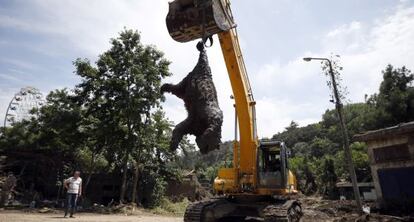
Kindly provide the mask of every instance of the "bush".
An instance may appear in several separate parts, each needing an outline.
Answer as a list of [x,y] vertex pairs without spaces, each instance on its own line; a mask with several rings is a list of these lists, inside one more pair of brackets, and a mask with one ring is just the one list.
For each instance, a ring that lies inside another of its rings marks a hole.
[[140,202],[144,207],[153,208],[160,205],[161,201],[165,194],[167,183],[161,175],[149,169],[145,169],[140,176],[140,182],[139,187],[140,191],[139,194]]
[[161,198],[159,206],[153,209],[153,212],[156,214],[172,215],[179,216],[183,216],[185,212],[187,205],[188,207],[189,202],[187,198],[184,198],[182,201],[178,202],[172,202],[167,198],[163,197],[165,198]]

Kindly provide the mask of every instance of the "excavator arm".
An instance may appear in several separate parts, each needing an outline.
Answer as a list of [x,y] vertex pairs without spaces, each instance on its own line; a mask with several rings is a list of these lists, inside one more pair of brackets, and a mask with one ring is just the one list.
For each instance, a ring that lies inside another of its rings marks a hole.
[[229,76],[235,102],[235,108],[237,115],[240,137],[239,142],[235,140],[233,155],[233,168],[235,175],[235,184],[238,184],[238,179],[240,179],[240,187],[236,186],[234,190],[238,190],[237,188],[245,187],[248,189],[254,189],[256,182],[256,156],[257,140],[255,112],[255,103],[242,55],[236,31],[235,29],[231,29],[231,30],[219,33],[218,36]]
[[242,188],[250,190],[255,189],[257,183],[256,166],[256,159],[258,143],[256,130],[255,107],[255,102],[244,62],[232,14],[230,8],[230,2],[227,0],[212,0],[208,1],[194,0],[177,0],[170,3],[170,9],[167,18],[167,27],[172,38],[180,42],[185,42],[197,39],[206,39],[213,34],[217,34],[218,36],[230,81],[235,102],[235,108],[239,125],[238,130],[240,137],[239,141],[234,141],[233,162],[233,168],[227,168],[219,170],[219,177],[214,186],[218,189],[224,185],[226,186],[225,190],[229,192],[240,192]]

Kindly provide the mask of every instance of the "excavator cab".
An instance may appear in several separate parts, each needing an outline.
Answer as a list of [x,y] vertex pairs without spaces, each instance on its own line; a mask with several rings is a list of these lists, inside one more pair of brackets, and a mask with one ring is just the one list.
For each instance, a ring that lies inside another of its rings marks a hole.
[[226,31],[234,27],[235,27],[228,0],[176,0],[169,3],[169,12],[166,18],[167,29],[173,39],[179,42],[188,42],[197,39],[204,39],[220,32]]
[[262,188],[278,189],[282,189],[286,187],[287,169],[287,151],[286,147],[283,142],[277,141],[261,141],[259,146],[258,153],[258,179],[259,183],[258,186]]

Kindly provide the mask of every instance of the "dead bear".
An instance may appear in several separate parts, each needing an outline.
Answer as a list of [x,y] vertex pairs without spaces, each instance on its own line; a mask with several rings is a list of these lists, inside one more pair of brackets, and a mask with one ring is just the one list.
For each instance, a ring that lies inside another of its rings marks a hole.
[[199,42],[196,47],[200,52],[198,62],[193,70],[178,84],[165,84],[161,86],[161,93],[167,92],[171,93],[184,100],[186,110],[188,114],[187,118],[176,126],[172,133],[172,138],[170,142],[170,150],[176,150],[183,136],[187,134],[191,134],[196,136],[196,142],[202,154],[205,154],[215,149],[218,149],[221,142],[221,128],[223,120],[223,114],[219,107],[216,90],[212,79],[211,70],[209,66],[207,57],[203,42]]

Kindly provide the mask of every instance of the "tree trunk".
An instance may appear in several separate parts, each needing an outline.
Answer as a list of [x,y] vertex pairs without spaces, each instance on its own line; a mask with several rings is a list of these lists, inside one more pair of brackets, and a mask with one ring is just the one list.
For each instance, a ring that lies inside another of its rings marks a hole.
[[122,181],[120,193],[120,202],[121,204],[125,202],[125,197],[127,181],[127,176],[128,164],[128,160],[129,154],[128,152],[125,156],[123,170]]
[[[130,153],[131,150],[131,153],[133,149],[132,136],[132,125],[131,120],[129,115],[131,110],[130,103],[130,96],[128,92],[127,101],[127,118],[127,125],[128,129],[127,138],[127,142],[126,140],[128,147],[125,155],[124,166],[120,195],[120,202],[121,204],[125,202],[124,200],[125,198],[127,182],[127,174],[128,166],[127,166]],[[131,80],[130,82],[130,77],[128,74],[127,79],[127,92],[131,91],[130,90]]]
[[82,195],[85,196],[87,189],[88,186],[90,182],[92,174],[93,174],[95,167],[95,155],[96,157],[95,153],[92,153],[90,164],[89,171],[86,181],[83,187],[82,188]]
[[88,186],[90,182],[92,174],[92,172],[90,172],[87,177],[85,184],[82,189],[82,195],[85,196],[87,189]]
[[135,171],[133,183],[132,201],[134,203],[138,204],[137,191],[138,186],[139,172],[139,161],[138,159],[135,163]]

